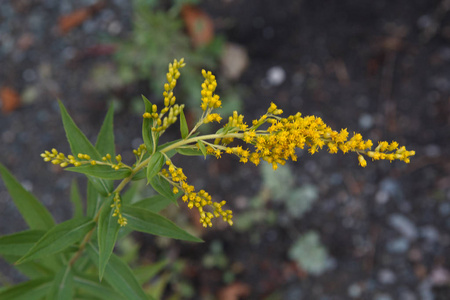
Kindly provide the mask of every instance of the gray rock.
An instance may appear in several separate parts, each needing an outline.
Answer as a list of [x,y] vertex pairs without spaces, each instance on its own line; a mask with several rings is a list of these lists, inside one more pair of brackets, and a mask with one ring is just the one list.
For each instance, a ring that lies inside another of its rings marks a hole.
[[388,221],[389,225],[393,227],[396,230],[402,235],[410,240],[414,240],[417,239],[418,235],[418,231],[415,224],[409,219],[406,216],[398,214],[392,214],[391,216],[390,214]]
[[409,249],[410,244],[408,239],[403,237],[399,238],[392,240],[386,244],[386,250],[391,253],[399,254],[404,253]]

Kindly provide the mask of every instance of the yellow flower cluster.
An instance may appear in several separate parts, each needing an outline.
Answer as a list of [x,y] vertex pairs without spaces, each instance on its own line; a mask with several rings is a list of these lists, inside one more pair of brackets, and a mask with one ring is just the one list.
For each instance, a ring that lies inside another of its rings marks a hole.
[[50,151],[46,150],[45,152],[41,154],[41,158],[42,156],[46,162],[50,162],[55,165],[58,164],[62,167],[66,167],[72,165],[76,167],[87,164],[96,165],[107,165],[116,170],[124,167],[129,169],[129,167],[122,163],[122,158],[120,154],[115,157],[117,163],[113,162],[110,154],[105,155],[107,156],[102,157],[102,161],[98,161],[91,159],[90,155],[79,153],[75,158],[73,155],[69,155],[66,157],[64,153],[59,152],[54,148]]
[[[152,112],[147,112],[143,114],[143,118],[153,119],[154,121],[152,128],[153,131],[158,132],[162,132],[166,130],[169,126],[177,121],[177,116],[180,114],[184,107],[184,104],[181,105],[175,104],[176,100],[173,91],[176,86],[178,78],[181,76],[179,70],[185,66],[184,59],[178,61],[175,59],[173,63],[169,64],[169,70],[166,75],[167,81],[164,85],[164,90],[163,94],[164,100],[164,108],[162,108],[160,113],[158,113],[157,105],[153,104],[152,107]],[[168,112],[167,116],[164,115]]]
[[[233,224],[232,217],[232,210],[223,210],[222,208],[226,203],[226,201],[217,202],[213,202],[211,196],[206,191],[202,190],[195,192],[194,186],[190,185],[186,182],[187,178],[183,172],[182,168],[178,168],[169,160],[166,161],[167,169],[162,169],[161,173],[173,186],[173,193],[177,194],[181,188],[184,193],[182,200],[188,203],[188,207],[191,209],[196,206],[200,215],[200,223],[205,227],[212,226],[212,219],[215,217],[220,217],[231,225]],[[209,207],[210,211],[205,210],[205,207]]]
[[115,209],[114,210],[112,216],[114,217],[118,217],[118,223],[119,223],[121,227],[126,225],[127,224],[127,220],[126,218],[122,216],[120,208],[121,206],[121,201],[119,193],[115,193],[114,195],[113,204],[111,204],[111,207]]
[[81,162],[77,161],[73,155],[69,155],[66,157],[64,153],[62,153],[58,152],[54,147],[51,151],[45,150],[46,151],[39,156],[43,157],[45,162],[50,162],[55,165],[59,164],[61,167],[65,167],[69,165],[70,164],[74,164],[72,165],[77,166],[81,165]]
[[[252,122],[253,126],[249,130],[236,111],[225,126],[232,126],[239,129],[242,134],[242,141],[253,146],[254,150],[250,152],[239,147],[227,147],[224,152],[237,155],[244,164],[248,160],[257,165],[263,160],[271,164],[276,171],[279,164],[284,165],[288,159],[296,161],[298,157],[296,151],[308,147],[308,153],[313,154],[326,146],[330,153],[337,153],[340,149],[343,153],[352,152],[357,152],[359,162],[362,167],[368,165],[363,156],[363,154],[375,160],[401,160],[409,164],[409,157],[414,155],[415,151],[407,151],[404,146],[398,149],[398,143],[394,141],[390,144],[382,141],[374,151],[370,151],[373,145],[372,140],[364,140],[360,133],[356,133],[349,139],[347,129],[342,129],[338,132],[333,130],[323,122],[321,118],[313,116],[302,117],[300,113],[284,118],[276,117],[283,112],[272,103],[267,113],[259,119]],[[272,124],[265,130],[256,130],[259,126],[266,122]],[[228,145],[231,140],[221,139],[222,145]],[[208,151],[214,153],[214,148]]]
[[[310,154],[314,154],[326,146],[330,153],[336,153],[340,151],[344,153],[351,152],[357,152],[359,164],[364,168],[367,164],[364,155],[375,160],[399,160],[409,163],[409,157],[415,155],[415,151],[407,151],[404,147],[398,148],[398,143],[394,141],[393,143],[382,142],[372,151],[373,144],[371,140],[364,140],[360,133],[354,133],[350,139],[347,129],[342,129],[338,132],[332,129],[323,122],[321,118],[314,116],[308,116],[302,117],[301,112],[283,119],[280,115],[284,112],[272,102],[266,113],[258,119],[253,121],[250,128],[244,121],[244,116],[234,111],[232,116],[228,117],[228,122],[221,131],[214,135],[214,145],[202,140],[207,146],[207,153],[220,158],[223,152],[238,156],[243,163],[250,161],[257,165],[263,160],[272,165],[275,170],[279,164],[284,165],[288,159],[297,161],[297,150],[307,148]],[[203,70],[201,74],[205,77],[205,81],[202,85],[202,102],[201,107],[205,112],[203,118],[204,123],[222,120],[218,113],[211,114],[212,110],[220,106],[219,96],[214,94],[217,84],[214,75]],[[244,149],[240,146],[228,147],[235,139],[239,139],[252,146],[253,150]],[[264,124],[269,124],[268,129],[259,129]]]
[[205,79],[201,86],[202,88],[201,93],[202,99],[201,97],[202,102],[201,107],[204,112],[208,109],[212,109],[221,107],[221,101],[219,95],[215,94],[214,93],[217,86],[217,82],[214,75],[209,71],[202,70],[202,74]]

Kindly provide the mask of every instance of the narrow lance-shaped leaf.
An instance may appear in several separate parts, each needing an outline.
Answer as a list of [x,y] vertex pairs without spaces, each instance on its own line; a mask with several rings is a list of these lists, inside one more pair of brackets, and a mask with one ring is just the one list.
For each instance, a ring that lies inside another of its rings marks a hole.
[[165,158],[163,154],[161,152],[157,151],[151,157],[149,162],[147,166],[147,183],[149,183],[152,178],[160,171],[165,162]]
[[204,155],[199,149],[189,148],[177,148],[176,150],[179,154],[187,156],[204,156]]
[[97,160],[101,160],[101,156],[95,148],[81,131],[70,116],[60,100],[59,103],[63,124],[66,134],[67,139],[70,145],[71,150],[74,155],[76,155],[80,153],[84,154],[88,154],[91,158]]
[[5,300],[39,300],[43,298],[46,294],[51,285],[51,278],[39,278],[9,287],[0,291],[0,299]]
[[[101,156],[97,150],[90,142],[87,138],[76,125],[73,120],[68,113],[61,101],[58,102],[60,107],[63,124],[70,147],[73,154],[76,155],[80,153],[84,154],[88,154],[92,159],[97,160],[101,160]],[[101,194],[105,195],[109,194],[112,190],[112,183],[102,179],[92,177],[88,175],[88,179],[93,183],[93,185]]]
[[[111,286],[114,289],[122,295],[123,299],[132,300],[146,300],[148,299],[133,273],[127,264],[120,259],[116,255],[112,254],[109,262],[106,266],[104,277],[105,279]],[[87,248],[87,252],[94,264],[98,267],[99,250],[90,243],[88,243]]]
[[[143,118],[142,135],[143,141],[146,146],[149,153],[153,153],[154,144],[151,127],[152,125],[153,120],[152,120],[148,118]],[[142,98],[144,102],[145,106],[145,112],[150,113],[152,113],[152,104],[146,97],[142,95]]]
[[112,216],[114,210],[111,206],[112,201],[113,197],[110,197],[109,201],[105,203],[100,214],[98,223],[97,234],[99,249],[99,278],[101,282],[105,269],[108,262],[112,253],[117,239],[118,233],[120,226],[117,221],[117,217]]
[[148,210],[136,207],[123,206],[122,213],[125,218],[127,218],[128,226],[134,230],[160,236],[168,237],[176,239],[185,240],[195,242],[202,242],[202,240],[190,234],[184,230],[180,228],[171,221],[159,215]]
[[[53,265],[51,268],[47,262],[53,263],[47,257],[43,259],[39,260],[39,262],[34,261],[30,261],[19,265],[14,266],[16,270],[17,270],[24,275],[30,279],[36,279],[46,277],[54,276],[55,271],[53,269]],[[1,255],[8,263],[13,264],[21,256],[13,255]],[[49,257],[53,259],[55,257]]]
[[71,268],[71,266],[67,265],[62,268],[56,275],[50,288],[46,296],[46,300],[61,300],[72,299],[74,291],[74,287],[73,274]]
[[107,196],[108,195],[103,195],[94,187],[94,183],[92,183],[89,179],[87,186],[87,202],[86,215],[89,217],[93,218],[96,214],[98,210],[100,207],[102,200],[106,198]]
[[188,136],[189,132],[187,123],[186,118],[184,114],[183,110],[180,111],[180,117],[179,115],[180,121],[180,127],[181,137],[184,139]]
[[140,200],[135,203],[132,204],[133,207],[137,207],[146,209],[155,213],[159,212],[168,206],[173,203],[173,201],[161,195],[156,195],[151,197]]
[[54,226],[55,223],[50,213],[31,193],[27,191],[7,169],[0,163],[0,173],[13,201],[20,212],[25,221],[31,229],[42,230],[47,230]]
[[26,254],[31,248],[46,232],[42,230],[28,230],[9,235],[1,236],[0,239],[0,255],[7,255],[22,256]]
[[70,195],[70,201],[72,202],[74,211],[73,218],[81,218],[83,215],[83,210],[81,196],[78,185],[76,179],[73,179],[71,184]]
[[207,153],[207,152],[206,148],[204,144],[200,139],[197,143],[198,146],[200,150],[206,159]]
[[111,180],[118,180],[123,179],[127,177],[131,174],[131,170],[123,168],[117,170],[113,169],[109,166],[105,165],[96,165],[87,164],[76,167],[69,167],[65,169],[69,171],[81,173],[95,177]]
[[61,251],[79,241],[95,226],[95,221],[88,217],[77,219],[72,219],[59,224],[51,229],[22,257],[15,263],[17,264],[22,263],[30,260],[52,255],[53,254]]
[[113,123],[114,109],[113,104],[111,104],[106,115],[96,141],[95,147],[101,155],[109,154],[113,157],[115,157],[115,141],[113,127]]
[[74,283],[76,288],[79,289],[87,294],[95,296],[100,299],[117,300],[123,300],[122,296],[121,296],[110,287],[103,283],[99,283],[98,280],[94,280],[90,278],[81,277],[85,274],[81,274],[78,276],[74,276]]
[[171,200],[177,205],[177,199],[176,195],[173,194],[173,189],[171,184],[161,176],[158,173],[158,175],[151,178],[150,183],[153,188],[161,195]]

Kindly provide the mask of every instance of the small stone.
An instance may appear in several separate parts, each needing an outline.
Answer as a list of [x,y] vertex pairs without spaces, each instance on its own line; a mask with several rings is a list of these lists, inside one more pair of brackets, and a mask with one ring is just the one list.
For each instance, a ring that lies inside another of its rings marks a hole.
[[236,80],[240,77],[247,67],[249,63],[249,60],[247,52],[245,48],[237,44],[227,43],[224,48],[223,54],[221,58],[221,64],[223,71],[225,77],[232,80]]
[[384,204],[388,202],[390,198],[389,199],[389,195],[386,191],[380,190],[375,195],[375,201],[379,204]]
[[424,238],[429,242],[438,242],[440,237],[439,231],[434,227],[430,225],[420,228],[420,236]]
[[438,210],[439,208],[439,213],[443,216],[449,216],[450,214],[450,204],[449,202],[445,202],[440,204]]
[[402,237],[393,240],[387,243],[386,246],[387,251],[391,253],[400,254],[404,253],[408,250],[410,245],[408,239]]
[[396,275],[395,274],[392,270],[388,269],[383,269],[379,271],[377,275],[378,279],[379,282],[383,284],[391,284],[395,283],[396,279]]
[[388,223],[396,230],[405,237],[411,240],[413,240],[417,238],[418,234],[417,229],[414,223],[405,216],[403,215],[397,214],[393,214],[389,216]]
[[416,296],[412,291],[408,290],[404,290],[399,293],[399,299],[406,300],[417,300],[417,298]]
[[441,149],[438,145],[432,144],[430,144],[426,146],[424,150],[426,156],[431,157],[437,157],[441,155]]
[[276,66],[269,69],[266,74],[266,78],[270,86],[278,86],[282,84],[285,80],[286,78],[286,74],[285,70],[281,67],[280,66]]
[[379,294],[374,295],[374,298],[372,299],[377,300],[392,300],[393,298],[388,294],[381,293]]
[[354,298],[359,298],[361,295],[363,291],[362,287],[358,283],[354,283],[348,287],[348,293],[349,297]]
[[431,272],[430,278],[432,285],[437,286],[447,285],[450,284],[450,273],[448,270],[441,267],[440,267],[433,269]]
[[359,123],[360,127],[364,130],[370,129],[373,125],[374,124],[374,120],[372,116],[369,114],[362,114],[359,119]]

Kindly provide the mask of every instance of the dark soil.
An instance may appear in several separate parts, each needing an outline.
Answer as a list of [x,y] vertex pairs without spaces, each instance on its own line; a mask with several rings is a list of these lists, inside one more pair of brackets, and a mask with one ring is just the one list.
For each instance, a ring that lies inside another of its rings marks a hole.
[[[219,226],[214,229],[199,232],[206,242],[200,245],[172,242],[169,247],[156,250],[156,241],[149,236],[135,235],[142,244],[140,252],[145,259],[158,259],[166,253],[186,261],[186,269],[178,276],[196,291],[194,298],[249,299],[450,299],[450,17],[448,0],[386,1],[261,1],[226,0],[220,1],[204,1],[200,4],[214,19],[217,33],[223,34],[227,40],[245,47],[251,62],[238,83],[250,91],[242,96],[245,115],[248,121],[264,113],[272,100],[287,113],[301,112],[320,116],[333,128],[348,128],[374,140],[395,140],[417,152],[409,165],[398,162],[370,162],[363,170],[353,155],[305,154],[292,166],[298,186],[307,183],[318,187],[320,200],[301,219],[285,219],[286,209],[281,205],[269,202],[265,209],[274,211],[278,219],[273,223],[262,221],[246,232]],[[57,98],[61,99],[76,122],[90,139],[94,140],[111,97],[120,98],[124,108],[115,115],[116,150],[131,162],[131,146],[139,142],[141,116],[131,113],[130,98],[149,93],[147,85],[135,84],[118,90],[94,90],[89,83],[91,70],[98,63],[113,63],[112,56],[100,48],[109,37],[125,37],[130,33],[132,9],[128,1],[112,1],[91,18],[65,35],[59,35],[55,29],[58,17],[90,4],[94,1],[13,0],[0,2],[0,86],[16,89],[22,97],[22,106],[12,112],[0,114],[0,161],[49,208],[59,223],[72,215],[68,200],[68,189],[73,178],[82,178],[44,163],[39,156],[42,151],[54,147],[65,153],[69,152],[58,111]],[[261,188],[259,168],[240,164],[230,157],[219,161],[194,159],[179,161],[187,171],[193,184],[203,186],[212,194],[227,201],[234,209],[236,218],[250,207],[245,205]],[[330,267],[321,275],[308,274],[288,258],[287,251],[297,237],[310,230],[317,231],[330,257]],[[27,228],[0,182],[0,234],[8,234]],[[202,258],[218,240],[227,258],[225,266],[205,267]],[[2,263],[2,272],[13,281],[25,279]],[[279,84],[270,78],[272,68],[286,74]],[[168,286],[167,293],[176,288],[176,282]]]

